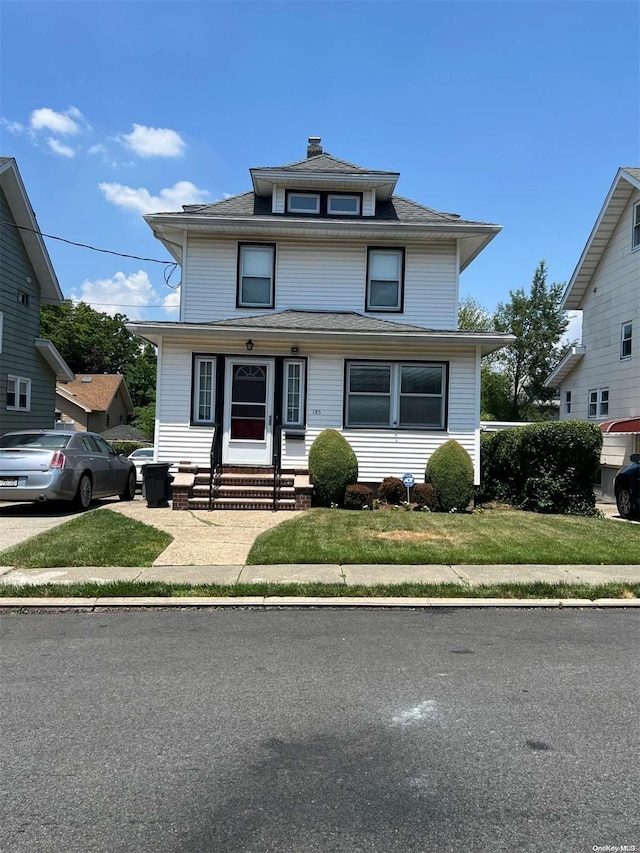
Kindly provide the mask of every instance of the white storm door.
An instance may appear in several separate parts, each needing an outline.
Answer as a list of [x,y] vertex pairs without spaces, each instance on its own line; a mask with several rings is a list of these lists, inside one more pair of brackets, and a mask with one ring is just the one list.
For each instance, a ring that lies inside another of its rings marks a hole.
[[272,464],[273,406],[274,390],[274,360],[229,357],[226,361],[223,450],[223,464],[230,464],[266,466]]

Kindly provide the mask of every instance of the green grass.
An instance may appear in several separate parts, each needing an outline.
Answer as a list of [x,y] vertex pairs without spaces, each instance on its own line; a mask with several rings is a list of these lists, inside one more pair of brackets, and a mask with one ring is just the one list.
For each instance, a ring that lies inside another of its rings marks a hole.
[[172,536],[155,528],[106,509],[102,509],[78,517],[55,528],[31,538],[23,543],[0,552],[0,565],[10,565],[22,568],[43,568],[85,566],[151,566],[155,560],[173,540]]
[[640,598],[640,583],[607,583],[598,585],[542,582],[526,583],[488,584],[476,586],[453,584],[429,584],[405,583],[388,585],[350,586],[343,584],[305,583],[242,583],[231,585],[209,584],[194,585],[175,583],[132,581],[114,581],[105,583],[93,582],[66,584],[47,584],[23,586],[0,585],[0,597],[46,598],[71,597],[209,597],[278,596],[347,598],[352,597],[485,598],[580,598],[592,600],[600,598]]
[[470,514],[451,514],[383,511],[367,512],[315,509],[285,522],[259,536],[246,561],[252,565],[288,563],[393,564],[635,564],[640,562],[640,525],[621,523],[606,519],[534,514],[511,510],[492,510]]

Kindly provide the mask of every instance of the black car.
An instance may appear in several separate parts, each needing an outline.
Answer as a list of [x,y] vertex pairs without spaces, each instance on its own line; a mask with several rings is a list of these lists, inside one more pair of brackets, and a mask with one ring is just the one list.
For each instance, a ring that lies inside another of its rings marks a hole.
[[614,487],[616,502],[620,516],[625,519],[640,518],[640,453],[630,455],[631,464],[620,470],[615,478]]

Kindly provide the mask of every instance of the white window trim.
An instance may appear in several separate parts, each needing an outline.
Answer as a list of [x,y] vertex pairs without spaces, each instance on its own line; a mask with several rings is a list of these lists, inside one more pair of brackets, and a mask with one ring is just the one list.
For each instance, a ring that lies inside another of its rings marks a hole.
[[[367,248],[367,275],[365,301],[365,310],[369,313],[388,312],[399,313],[403,313],[404,299],[405,257],[405,250],[401,247],[387,247],[371,246]],[[372,280],[371,275],[371,256],[376,253],[394,253],[398,255],[399,259],[398,293],[396,306],[375,306],[371,305],[371,284]]]
[[[356,361],[347,361],[345,376],[345,387],[344,391],[345,399],[344,424],[345,428],[354,429],[381,429],[427,431],[443,431],[447,429],[448,373],[448,366],[446,362],[423,361]],[[440,399],[440,425],[418,425],[414,424],[400,425],[400,404],[402,396],[412,396],[401,394],[401,370],[406,366],[440,367],[442,374],[442,391],[440,395],[430,394],[421,394],[416,396]],[[356,396],[359,392],[350,392],[350,377],[352,367],[374,367],[390,367],[390,389],[388,393],[380,392],[377,396],[389,396],[390,400],[389,409],[389,421],[388,425],[355,423],[349,423],[349,399],[352,393]]]
[[[300,213],[310,215],[318,215],[320,212],[320,194],[316,193],[296,192],[287,194],[287,212],[292,213]],[[310,198],[315,199],[316,203],[315,209],[311,210],[307,208],[296,208],[292,203],[292,199],[297,197]]]
[[[594,389],[589,389],[588,394],[588,404],[587,415],[588,419],[604,418],[609,416],[609,387]],[[603,411],[605,404],[607,408],[606,412]],[[595,407],[595,411],[591,412],[592,406]],[[606,400],[603,398],[606,393]]]
[[[31,411],[31,381],[29,378],[12,375],[7,375],[7,396],[9,383],[14,383],[14,395],[16,402],[15,406],[6,405],[6,410],[17,411]],[[25,382],[26,388],[26,406],[20,406],[20,384]]]
[[[306,421],[305,414],[305,402],[306,398],[305,389],[306,373],[305,369],[306,365],[304,359],[287,359],[284,361],[283,382],[283,410],[282,419],[284,427],[300,427],[304,426]],[[300,387],[299,418],[295,421],[289,420],[287,416],[288,412],[288,370],[291,365],[295,365],[300,366]]]
[[[215,356],[203,355],[196,355],[193,360],[193,378],[192,401],[192,423],[195,425],[212,425],[215,421],[216,385],[216,360]],[[199,414],[201,386],[200,385],[200,365],[204,363],[211,363],[211,369],[212,384],[211,391],[210,417],[206,418],[201,418]]]
[[634,204],[632,212],[632,251],[636,251],[640,249],[640,201]]
[[[275,278],[276,248],[275,244],[265,243],[239,243],[238,248],[238,262],[237,303],[237,307],[242,308],[256,308],[269,309],[274,307],[275,289]],[[271,254],[270,275],[269,302],[249,302],[243,300],[243,267],[244,249],[260,249],[269,250]]]
[[[631,358],[633,353],[633,325],[632,321],[625,321],[621,325],[620,359],[625,360]],[[623,354],[624,344],[628,341],[630,345],[630,352],[627,354]],[[631,331],[629,337],[625,338],[625,327],[629,327]]]
[[[361,205],[362,203],[360,195],[332,194],[328,194],[327,199],[327,214],[334,216],[361,216]],[[346,211],[342,210],[334,211],[331,208],[332,199],[352,199],[356,201],[356,211]]]

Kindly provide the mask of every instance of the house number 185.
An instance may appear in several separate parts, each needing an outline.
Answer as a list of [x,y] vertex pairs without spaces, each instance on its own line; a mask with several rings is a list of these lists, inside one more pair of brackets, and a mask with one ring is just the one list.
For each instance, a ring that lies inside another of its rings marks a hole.
[[313,415],[320,415],[322,414],[322,410],[317,409],[313,409],[312,412]]

